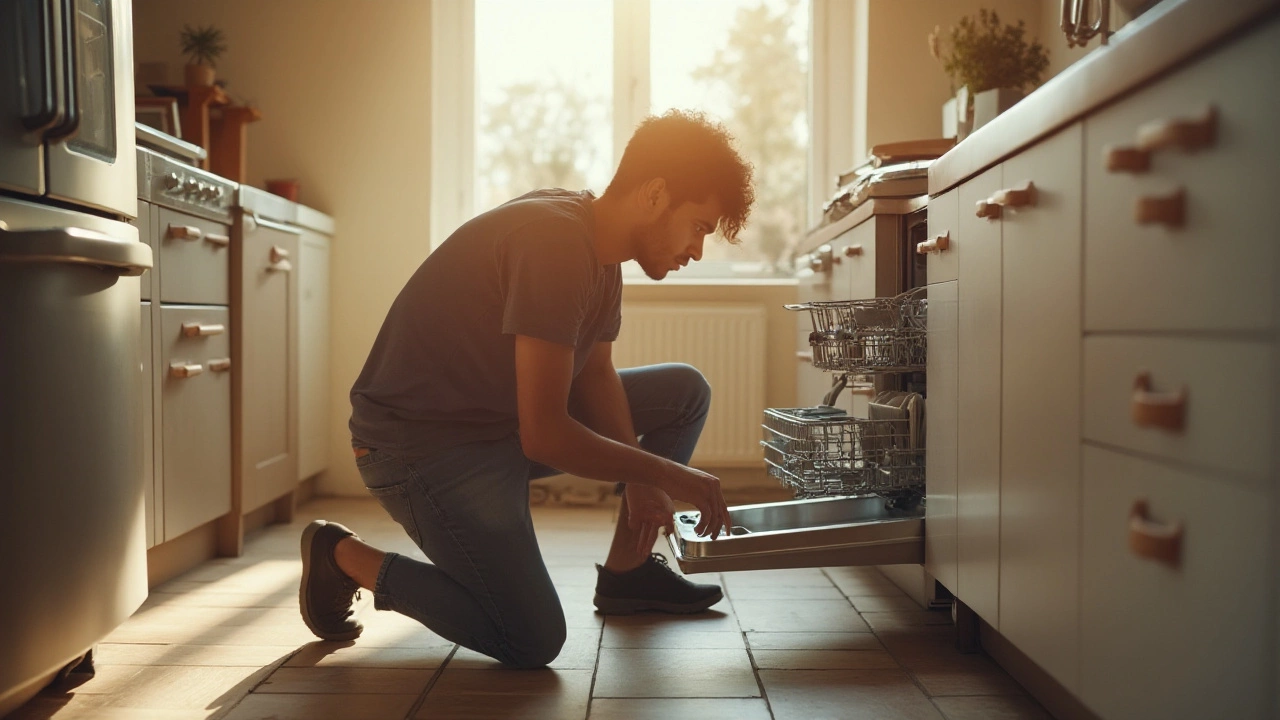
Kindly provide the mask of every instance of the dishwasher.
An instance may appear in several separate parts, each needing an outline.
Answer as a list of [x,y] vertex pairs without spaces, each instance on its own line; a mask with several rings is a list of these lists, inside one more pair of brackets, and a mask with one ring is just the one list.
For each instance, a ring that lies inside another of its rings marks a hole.
[[912,198],[867,200],[843,221],[809,235],[830,240],[799,260],[803,302],[786,307],[802,315],[799,359],[831,378],[820,385],[800,381],[801,394],[819,392],[812,407],[765,409],[761,445],[768,474],[796,492],[796,500],[729,507],[731,524],[717,540],[697,536],[698,510],[676,512],[673,532],[666,535],[674,558],[685,573],[860,565],[923,564],[925,537],[925,376],[928,303],[924,260],[915,247],[926,236],[926,196]]

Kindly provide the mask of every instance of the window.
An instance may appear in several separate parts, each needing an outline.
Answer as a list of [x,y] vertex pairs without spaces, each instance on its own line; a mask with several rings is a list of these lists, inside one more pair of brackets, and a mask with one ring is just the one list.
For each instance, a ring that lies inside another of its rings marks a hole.
[[[680,272],[680,278],[790,276],[791,254],[830,187],[814,187],[833,164],[820,157],[825,140],[813,131],[825,101],[810,90],[815,62],[813,20],[830,0],[652,0],[437,0],[433,5],[433,242],[439,242],[465,219],[530,190],[552,186],[603,192],[634,126],[646,115],[673,108],[700,109],[726,125],[737,139],[740,151],[755,165],[757,202],[739,246],[708,240],[702,261]],[[851,132],[827,123],[820,123],[825,133]],[[848,76],[829,71],[823,76],[848,83]],[[850,158],[839,158],[835,164],[848,166]]]

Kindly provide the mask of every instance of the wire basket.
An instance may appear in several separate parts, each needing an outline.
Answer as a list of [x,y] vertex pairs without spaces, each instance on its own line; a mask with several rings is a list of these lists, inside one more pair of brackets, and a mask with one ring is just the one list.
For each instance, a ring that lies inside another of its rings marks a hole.
[[867,494],[918,496],[922,494],[925,477],[923,448],[913,446],[908,420],[872,420],[850,417],[838,409],[822,406],[816,408],[786,409],[766,409],[763,423],[766,439],[761,442],[770,474],[795,490],[797,497],[819,497]]
[[808,310],[814,327],[809,339],[813,352],[813,365],[821,369],[863,374],[919,371],[926,365],[927,301],[923,287],[893,297],[862,300],[815,302],[785,306],[792,311]]

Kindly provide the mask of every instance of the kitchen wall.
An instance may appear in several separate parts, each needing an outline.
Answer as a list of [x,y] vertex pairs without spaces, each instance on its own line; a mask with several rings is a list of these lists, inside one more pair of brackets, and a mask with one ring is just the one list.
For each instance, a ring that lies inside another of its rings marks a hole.
[[182,24],[212,24],[225,31],[228,49],[218,68],[232,97],[250,101],[262,111],[263,120],[249,127],[249,183],[263,188],[265,178],[297,177],[301,184],[300,201],[335,216],[339,229],[332,256],[332,358],[333,458],[343,471],[320,480],[319,492],[364,492],[350,468],[347,391],[364,361],[386,311],[404,282],[428,254],[430,63],[430,3],[419,0],[380,0],[376,3],[345,0],[217,0],[134,0],[136,53],[138,61],[169,61],[172,82],[180,82],[183,62],[177,48]]

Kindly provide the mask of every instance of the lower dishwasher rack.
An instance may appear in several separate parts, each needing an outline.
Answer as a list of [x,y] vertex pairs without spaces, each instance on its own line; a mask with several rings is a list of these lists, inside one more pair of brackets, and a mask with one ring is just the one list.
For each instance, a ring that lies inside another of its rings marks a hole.
[[715,540],[697,536],[694,529],[701,517],[698,511],[677,512],[675,518],[675,532],[666,536],[674,556],[684,573],[859,565],[920,564],[924,561],[924,509],[919,506],[908,509],[896,509],[881,496],[868,495],[856,497],[821,498],[729,507],[732,528],[729,535]]

